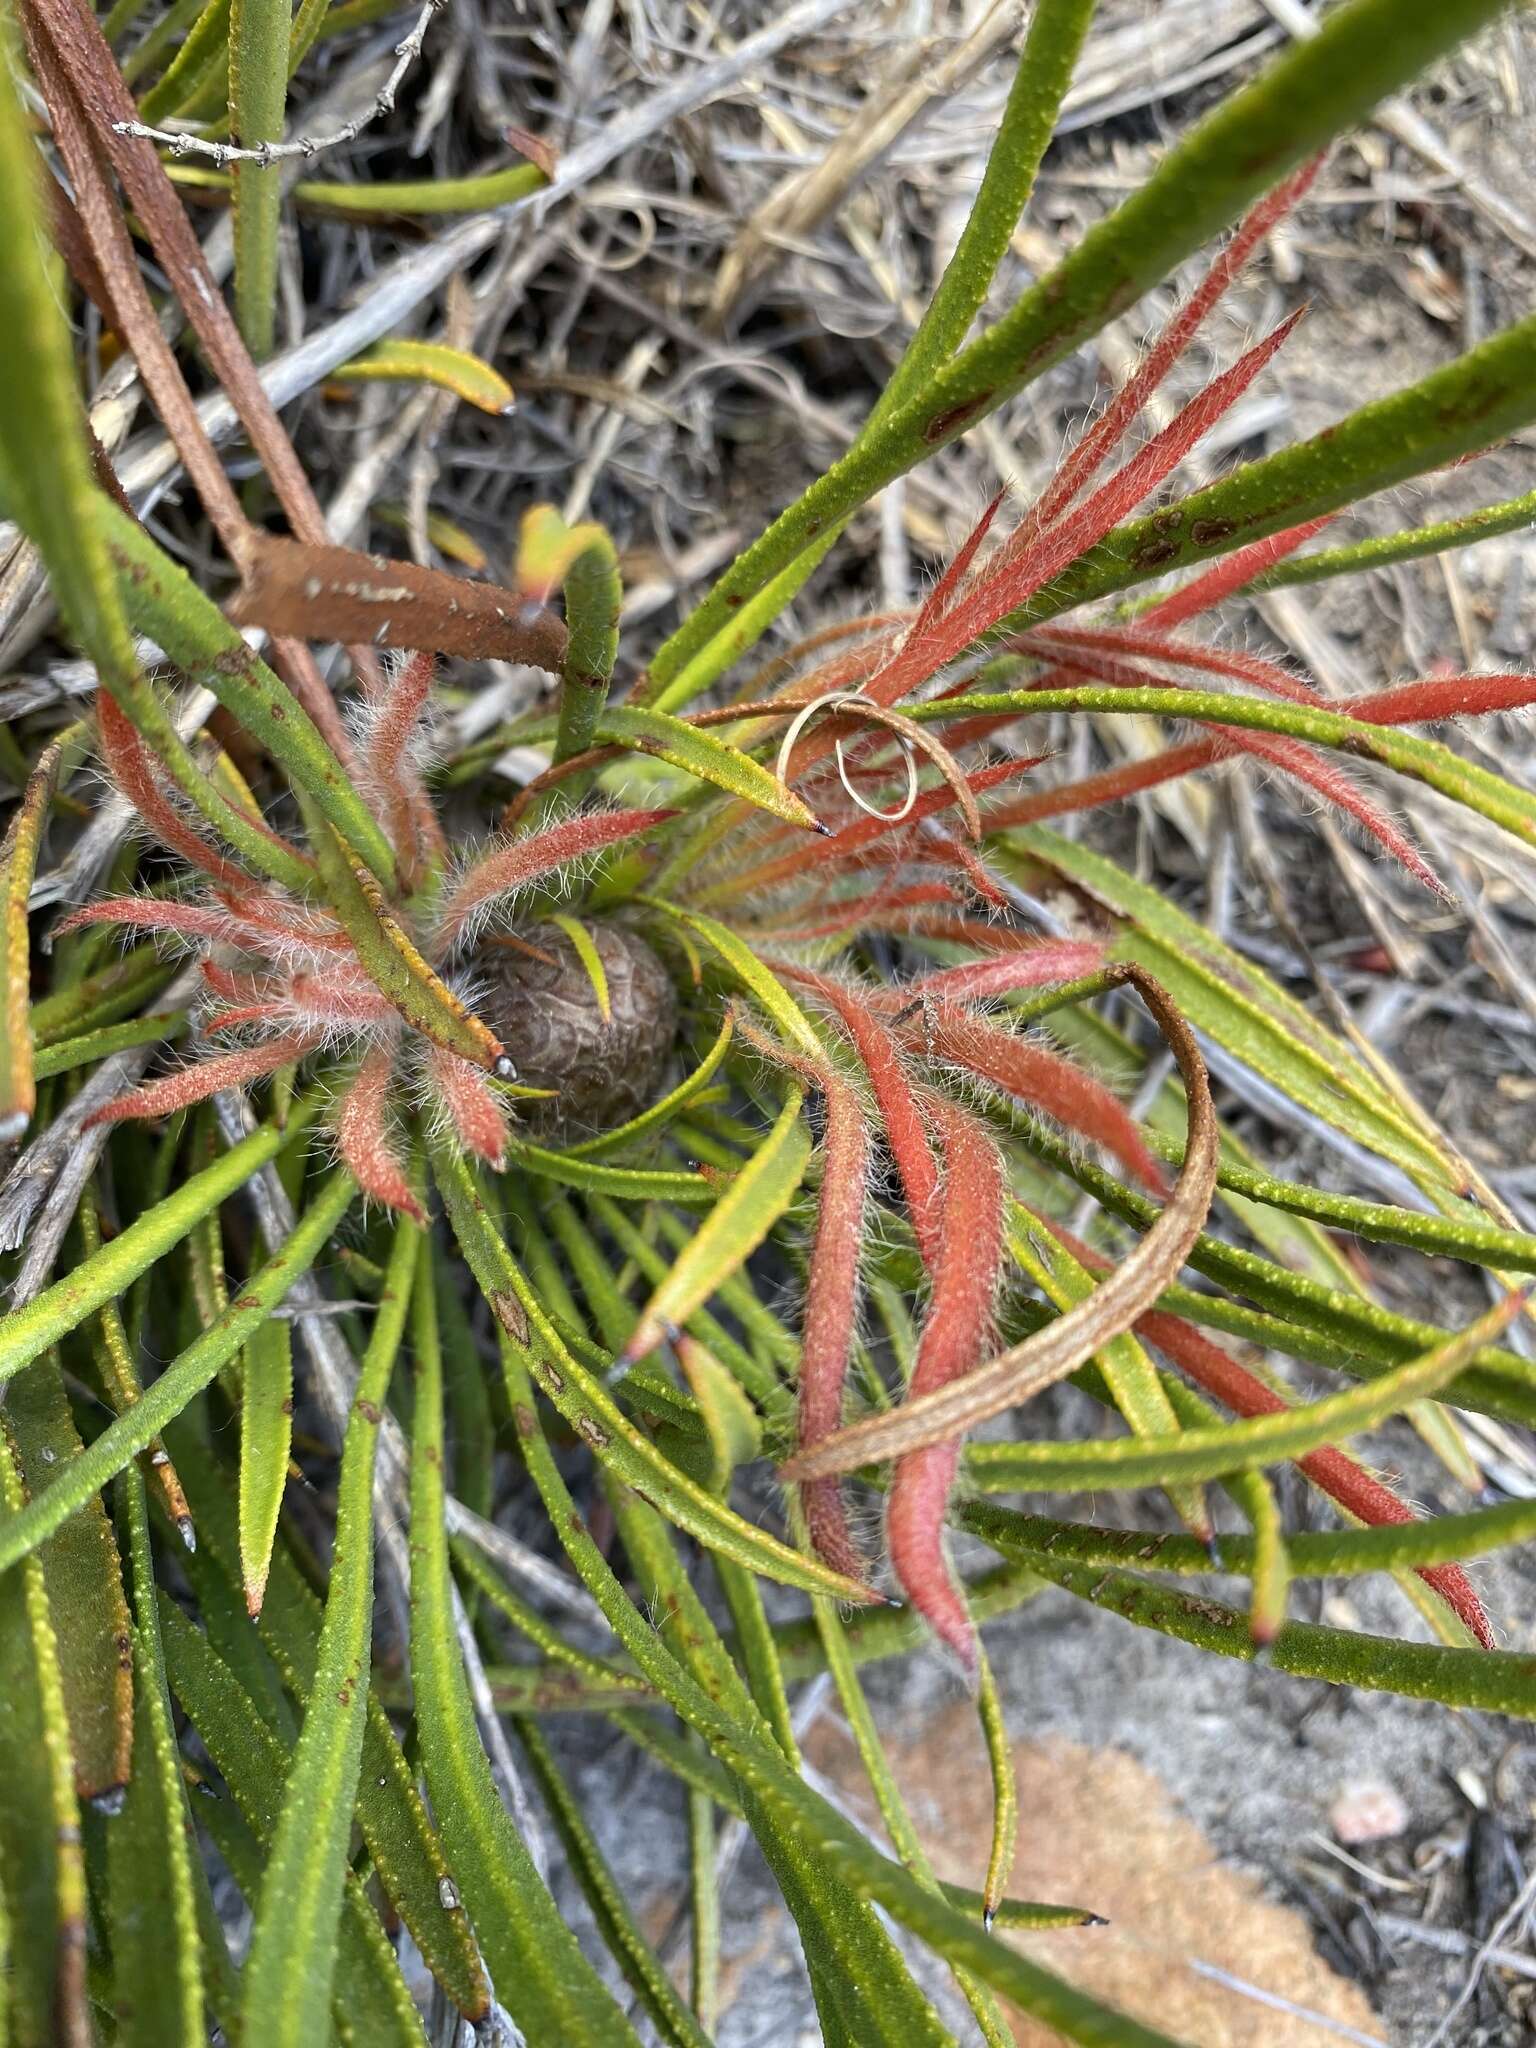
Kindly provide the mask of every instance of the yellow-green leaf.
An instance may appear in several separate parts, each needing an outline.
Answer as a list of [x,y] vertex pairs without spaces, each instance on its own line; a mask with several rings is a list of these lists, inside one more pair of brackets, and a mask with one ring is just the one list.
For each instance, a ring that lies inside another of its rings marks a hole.
[[345,382],[404,382],[429,384],[452,393],[485,412],[502,416],[514,410],[515,400],[511,386],[497,371],[473,353],[441,344],[414,340],[386,339],[374,344],[364,352],[331,372],[333,380]]

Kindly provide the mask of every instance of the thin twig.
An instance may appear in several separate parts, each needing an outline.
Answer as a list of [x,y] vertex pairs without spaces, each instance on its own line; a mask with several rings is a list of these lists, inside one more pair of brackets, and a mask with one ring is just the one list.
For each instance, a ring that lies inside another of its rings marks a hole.
[[393,112],[398,90],[411,65],[421,51],[427,29],[446,0],[426,0],[411,32],[394,50],[397,61],[369,111],[322,137],[300,136],[287,143],[264,142],[253,148],[207,140],[180,130],[161,129],[135,121],[114,121],[113,132],[162,144],[175,159],[198,155],[220,166],[244,162],[265,166],[289,159],[310,159],[322,151],[354,141],[373,121]]

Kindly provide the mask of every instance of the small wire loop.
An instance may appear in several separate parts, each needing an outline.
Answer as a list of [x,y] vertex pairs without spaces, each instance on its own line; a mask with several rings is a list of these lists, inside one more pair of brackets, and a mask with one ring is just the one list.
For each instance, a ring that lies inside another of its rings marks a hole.
[[[776,779],[787,787],[787,772],[795,745],[814,717],[822,711],[868,708],[878,709],[862,690],[829,692],[815,698],[799,708],[782,740],[775,768]],[[903,734],[897,734],[907,769],[907,791],[901,806],[893,811],[884,811],[868,802],[853,785],[844,752],[844,740],[840,737],[833,742],[840,784],[853,803],[868,815],[884,822],[900,822],[911,814],[917,803],[919,788],[916,754],[910,741]]]

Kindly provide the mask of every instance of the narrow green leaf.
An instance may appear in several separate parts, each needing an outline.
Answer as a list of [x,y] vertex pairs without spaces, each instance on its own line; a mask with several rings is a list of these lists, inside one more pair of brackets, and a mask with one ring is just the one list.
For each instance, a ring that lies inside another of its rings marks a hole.
[[580,527],[586,542],[567,567],[562,581],[568,641],[563,663],[555,761],[565,761],[590,746],[606,704],[619,644],[618,626],[622,594],[618,557],[611,537],[599,526]]
[[147,1500],[141,1477],[130,1468],[120,1489],[120,1527],[126,1529],[133,1598],[134,1715],[132,1769],[123,1808],[106,1830],[107,1886],[112,1943],[113,2001],[120,2048],[202,2048],[206,2040],[197,1887],[207,1888],[196,1862],[159,1636]]
[[982,1893],[984,1917],[991,1926],[1004,1899],[1016,1849],[1018,1822],[1017,1784],[1003,1704],[991,1663],[983,1649],[980,1655],[980,1680],[978,1690],[978,1712],[993,1782],[994,1804],[993,1836]]
[[[255,1844],[257,1855],[230,1864],[253,1906],[260,1896],[290,1762],[289,1752],[265,1724],[252,1701],[202,1633],[162,1591],[159,1603],[160,1626],[172,1689],[221,1775]],[[357,1876],[346,1872],[332,2010],[352,2040],[369,2048],[425,2048],[425,2035],[388,1938]],[[220,1835],[221,1851],[229,1836]]]
[[0,1144],[14,1144],[25,1132],[35,1105],[35,1065],[30,1000],[29,900],[43,828],[63,750],[58,740],[45,749],[27,781],[0,848]]
[[[512,204],[540,190],[550,181],[545,170],[530,162],[521,162],[477,176],[377,182],[301,181],[293,188],[295,202],[352,217],[475,213]],[[212,184],[218,176],[201,173],[194,182]]]
[[1092,1443],[988,1444],[973,1446],[966,1455],[966,1477],[983,1491],[1117,1489],[1219,1477],[1290,1459],[1374,1426],[1413,1401],[1446,1386],[1489,1339],[1504,1329],[1525,1304],[1523,1295],[1509,1295],[1463,1331],[1425,1355],[1390,1370],[1365,1385],[1286,1411],[1208,1429],[1190,1430],[1158,1439],[1118,1439]]
[[628,1418],[561,1340],[539,1299],[491,1222],[474,1180],[461,1155],[444,1142],[430,1145],[432,1170],[461,1249],[499,1323],[550,1400],[615,1477],[653,1503],[664,1516],[705,1545],[778,1582],[862,1603],[871,1597],[868,1589],[795,1550],[743,1519],[676,1468]]
[[66,1038],[36,1052],[34,1063],[35,1078],[41,1080],[94,1064],[116,1052],[140,1046],[167,1043],[181,1036],[188,1026],[190,1012],[181,1010],[151,1014]]
[[611,1001],[607,973],[598,947],[586,925],[578,918],[567,913],[557,912],[550,914],[547,920],[561,930],[569,940],[588,979],[600,1014],[606,1026],[612,1019]]
[[1360,573],[1398,562],[1425,557],[1476,543],[1483,539],[1527,528],[1536,522],[1536,490],[1468,514],[1332,548],[1296,554],[1272,566],[1244,588],[1253,594]]
[[514,1137],[508,1140],[508,1155],[523,1171],[539,1179],[580,1190],[590,1195],[604,1195],[624,1201],[664,1201],[696,1206],[714,1201],[718,1189],[702,1175],[663,1169],[640,1169],[614,1166],[579,1156],[577,1152],[554,1151]]
[[720,1993],[720,1919],[719,1886],[716,1867],[715,1805],[707,1795],[690,1786],[688,1790],[688,1822],[690,1870],[690,1999],[700,2024],[712,2032],[718,2023]]
[[469,351],[420,340],[389,338],[373,344],[362,354],[337,367],[329,375],[338,382],[404,382],[430,385],[449,392],[485,412],[498,416],[512,412],[515,404],[513,389],[490,365]]
[[[303,1725],[283,1789],[244,1974],[244,2048],[304,2048],[323,2033],[332,1994],[353,1808],[356,1799],[368,1700],[373,1594],[372,1484],[381,1411],[405,1325],[421,1235],[407,1219],[397,1221],[387,1276],[348,1422],[338,1485],[336,1537],[326,1609]],[[251,1400],[251,1357],[248,1351],[246,1402]],[[242,1455],[241,1506],[245,1506],[245,1467]]]
[[43,997],[33,1005],[30,1014],[31,1029],[40,1050],[76,1035],[109,1025],[150,999],[170,980],[175,967],[164,959],[153,942],[130,948],[103,970]]
[[[813,1609],[829,1671],[875,1798],[885,1830],[903,1865],[924,1889],[943,1896],[886,1755],[868,1701],[846,1644],[841,1622],[830,1602],[818,1598]],[[1012,2037],[989,1991],[965,1970],[957,1969],[956,1978],[989,2048],[1009,2048]]]
[[[150,1268],[263,1165],[274,1158],[304,1118],[291,1115],[286,1130],[267,1122],[129,1225],[98,1252],[0,1322],[0,1382],[11,1377],[106,1302],[122,1295],[133,1281]],[[312,1101],[305,1114],[312,1114],[319,1104]]]
[[802,1117],[803,1090],[791,1085],[781,1112],[757,1151],[723,1193],[652,1296],[626,1346],[624,1356],[629,1360],[645,1356],[714,1294],[721,1278],[738,1270],[782,1216],[800,1186],[812,1145]]
[[[234,140],[246,150],[282,140],[293,0],[232,0],[229,30],[229,112]],[[232,175],[236,311],[243,337],[257,361],[272,353],[278,280],[278,241],[282,194],[281,171],[278,165],[236,160]]]
[[231,0],[208,0],[160,80],[145,93],[140,102],[140,114],[145,123],[158,124],[170,117],[185,115],[203,96],[211,81],[222,97],[227,94],[228,46]]
[[248,1613],[260,1613],[288,1472],[292,1439],[293,1377],[290,1323],[276,1315],[259,1326],[245,1346],[241,1409],[240,1495],[240,1544],[243,1584]]
[[[490,1990],[464,1913],[443,1901],[454,1896],[451,1872],[417,1791],[417,1774],[407,1761],[374,1689],[368,1687],[361,1765],[357,1783],[356,1818],[377,1879],[391,1905],[409,1929],[430,1970],[465,2017],[477,2020],[487,2009]],[[191,1565],[199,1573],[205,1559],[215,1568],[198,1577],[199,1602],[213,1638],[215,1605],[228,1612],[230,1627],[220,1652],[231,1665],[243,1651],[247,1669],[263,1674],[246,1684],[263,1687],[273,1668],[305,1713],[315,1686],[324,1611],[286,1544],[278,1544],[254,1643],[262,1662],[249,1655],[254,1639],[236,1590],[239,1576],[236,1500],[233,1483],[208,1457],[182,1450],[200,1546]]]
[[[1536,1716],[1536,1665],[1530,1657],[1505,1652],[1421,1644],[1298,1622],[1288,1622],[1263,1652],[1268,1666],[1289,1674],[1365,1690],[1384,1691],[1533,1720]],[[1220,1655],[1253,1660],[1258,1654],[1246,1616],[1203,1593],[1195,1598],[1119,1571],[1085,1570],[1032,1553],[1032,1560],[1044,1578],[1130,1621]]]
[[[892,1862],[786,1766],[775,1744],[714,1703],[624,1593],[580,1517],[540,1431],[521,1351],[504,1340],[501,1352],[513,1408],[529,1418],[519,1437],[523,1454],[559,1540],[636,1666],[689,1725],[698,1731],[717,1760],[759,1801],[773,1833],[758,1837],[771,1857],[780,1852],[803,1854],[813,1862],[829,1911],[840,1911],[844,1928],[851,1926],[860,1901],[875,1900],[948,1959],[965,1967],[1017,2005],[1085,2048],[1172,2048],[1168,2037],[1114,2013],[997,1941],[946,1896],[930,1894],[899,1865]],[[892,2005],[872,2003],[867,2009],[890,2012]],[[906,2038],[914,2046],[922,2036],[913,2031]]]
[[707,2037],[678,1994],[662,1964],[637,1924],[628,1902],[536,1722],[521,1716],[515,1725],[571,1867],[606,1944],[652,2018],[663,2040],[679,2048],[711,2048]]
[[1014,78],[977,195],[934,296],[862,432],[861,441],[923,391],[954,356],[980,309],[1030,196],[1094,12],[1095,0],[1043,0],[1033,10]]
[[[612,1720],[628,1737],[701,1796],[741,1819],[747,1815],[739,1784],[711,1757],[700,1741],[691,1743],[665,1729],[655,1717],[626,1710],[607,1709]],[[998,1927],[1041,1931],[1102,1924],[1100,1916],[1085,1908],[1007,1898],[998,1901],[992,1923]],[[945,1900],[978,1921],[985,1919],[986,1905],[982,1891],[944,1882],[939,1888]],[[856,1662],[864,1661],[850,1643]],[[919,1640],[918,1631],[913,1631],[912,1646]],[[988,1505],[987,1512],[1006,1513]]]
[[496,1790],[478,1733],[455,1626],[446,1534],[441,1358],[429,1248],[423,1243],[418,1261],[411,1324],[416,1375],[411,1497],[413,1552],[411,1654],[421,1755],[435,1812],[464,1898],[491,1970],[498,1996],[525,2033],[535,2040],[635,2044],[636,2038],[561,1917]]
[[[1536,1500],[1520,1499],[1489,1508],[1382,1526],[1292,1533],[1287,1540],[1292,1571],[1295,1577],[1356,1576],[1465,1561],[1524,1544],[1536,1536]],[[1193,1576],[1230,1572],[1249,1577],[1255,1565],[1257,1547],[1253,1536],[1222,1535],[1219,1563],[1202,1543],[1188,1536],[1101,1527],[1016,1512],[988,1500],[964,1503],[955,1511],[958,1523],[1010,1557],[1045,1554],[1066,1563]]]
[[[1371,1241],[1399,1245],[1433,1257],[1453,1258],[1484,1266],[1536,1272],[1536,1236],[1503,1228],[1471,1213],[1451,1218],[1431,1216],[1389,1204],[1368,1201],[1291,1182],[1229,1162],[1219,1169],[1218,1184],[1256,1203],[1306,1217]],[[1161,1144],[1154,1138],[1154,1147],[1172,1159],[1180,1155],[1177,1145]]]
[[[89,2048],[86,2009],[86,1890],[68,1725],[57,1643],[41,1561],[28,1557],[22,1570],[0,1583],[0,1783],[0,1864],[11,1965],[0,2005],[8,2048]],[[8,1440],[0,1430],[0,1535],[13,1529],[22,1512],[23,1486]]]
[[[1271,1641],[1285,1621],[1292,1571],[1287,1540],[1275,1487],[1261,1471],[1250,1471],[1228,1475],[1222,1485],[1248,1521],[1253,1532],[1249,1625],[1255,1642],[1263,1646]],[[1186,1430],[1219,1425],[1220,1411],[1171,1373],[1161,1383]]]
[[794,825],[816,830],[818,821],[804,802],[749,756],[666,713],[635,705],[606,705],[596,722],[592,736],[596,742],[614,744],[652,756],[757,808]]
[[[253,1276],[235,1302],[164,1371],[136,1405],[117,1417],[66,1469],[44,1495],[34,1500],[0,1530],[0,1574],[23,1558],[88,1501],[205,1388],[324,1249],[356,1191],[350,1175],[340,1170],[323,1185],[281,1249]],[[132,1233],[132,1226],[104,1250],[116,1251]],[[84,1311],[100,1305],[100,1297]]]
[[[953,2045],[872,1915],[829,1881],[814,1854],[787,1840],[746,1786],[737,1784],[722,1803],[747,1818],[798,1926],[824,2037],[838,2048],[905,2048],[917,2043]],[[681,1562],[671,1531],[648,1505],[610,1482],[609,1495],[632,1570],[648,1602],[670,1619],[664,1636],[679,1667],[738,1731],[763,1745],[780,1765],[785,1754],[747,1692],[740,1675]],[[715,1756],[698,1760],[718,1765],[718,1744],[708,1743]],[[694,1743],[685,1736],[679,1747],[694,1754]]]
[[61,613],[111,686],[137,672],[134,651],[113,576],[90,513],[97,493],[87,451],[85,422],[63,301],[46,266],[47,218],[43,187],[44,168],[14,83],[21,71],[14,18],[9,9],[0,20],[0,194],[8,227],[8,258],[0,270],[0,382],[17,400],[0,409],[0,480],[9,508],[40,551]]
[[[133,1741],[133,1678],[130,1648],[130,1622],[115,1539],[100,1496],[94,1495],[55,1531],[39,1552],[52,1617],[78,1797],[112,1810],[129,1778]],[[57,1359],[42,1359],[11,1386],[6,1410],[28,1495],[35,1502],[65,1480],[82,1449]]]

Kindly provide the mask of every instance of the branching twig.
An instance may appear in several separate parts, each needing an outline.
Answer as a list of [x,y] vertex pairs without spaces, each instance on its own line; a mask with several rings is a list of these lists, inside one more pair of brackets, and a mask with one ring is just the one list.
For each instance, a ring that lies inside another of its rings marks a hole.
[[161,129],[135,121],[113,122],[113,132],[166,145],[173,157],[201,156],[220,166],[243,162],[264,166],[290,159],[310,159],[322,151],[354,141],[370,123],[394,111],[397,92],[412,62],[420,54],[427,29],[446,0],[426,0],[410,34],[395,47],[396,63],[369,111],[322,137],[302,136],[283,143],[266,142],[250,148],[205,139],[179,130]]

